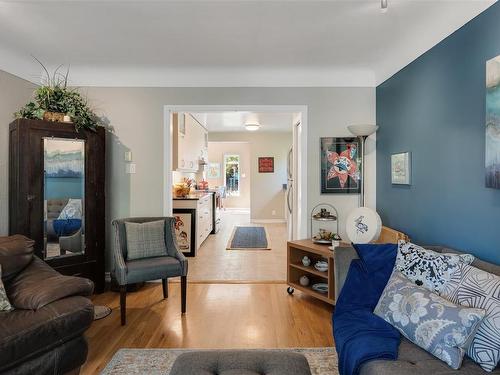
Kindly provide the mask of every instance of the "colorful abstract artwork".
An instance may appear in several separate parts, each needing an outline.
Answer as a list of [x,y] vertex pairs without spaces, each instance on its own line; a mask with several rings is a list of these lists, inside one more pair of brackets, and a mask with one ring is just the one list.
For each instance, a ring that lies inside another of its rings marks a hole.
[[486,62],[486,140],[485,147],[486,187],[500,189],[500,55]]
[[362,165],[360,151],[360,144],[358,138],[337,138],[330,137],[326,138],[321,138],[321,193],[360,194],[361,182],[361,172]]

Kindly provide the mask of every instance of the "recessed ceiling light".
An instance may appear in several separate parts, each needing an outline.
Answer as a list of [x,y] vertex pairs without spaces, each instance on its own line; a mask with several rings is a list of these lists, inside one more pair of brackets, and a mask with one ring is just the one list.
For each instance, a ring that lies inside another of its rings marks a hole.
[[246,130],[251,131],[255,131],[259,130],[260,126],[260,124],[256,123],[246,123],[245,126]]
[[386,13],[388,10],[388,0],[381,0],[381,11],[382,13]]

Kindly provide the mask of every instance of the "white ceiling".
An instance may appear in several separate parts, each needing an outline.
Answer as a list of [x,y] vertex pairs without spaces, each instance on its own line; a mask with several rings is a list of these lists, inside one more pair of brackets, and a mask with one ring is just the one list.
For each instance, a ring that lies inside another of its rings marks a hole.
[[381,14],[379,0],[298,0],[278,1],[262,0],[126,1],[122,0],[74,1],[41,0],[37,1],[0,1],[0,68],[35,82],[39,81],[40,69],[30,56],[35,56],[52,68],[62,63],[71,65],[71,83],[78,85],[123,86],[376,86],[491,5],[495,0],[389,0],[389,12]]
[[270,112],[262,113],[238,111],[231,112],[191,113],[198,121],[206,127],[209,132],[232,132],[247,131],[244,126],[247,123],[257,123],[262,126],[257,132],[292,132],[294,113],[282,113]]

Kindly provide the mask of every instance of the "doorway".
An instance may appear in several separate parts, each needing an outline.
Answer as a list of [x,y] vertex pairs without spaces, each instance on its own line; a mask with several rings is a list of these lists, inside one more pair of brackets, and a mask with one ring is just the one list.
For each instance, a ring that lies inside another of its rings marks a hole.
[[164,105],[163,163],[164,182],[163,195],[163,211],[165,216],[172,216],[172,187],[173,183],[172,176],[172,137],[173,133],[172,124],[172,114],[178,112],[231,112],[235,111],[271,113],[286,112],[294,113],[293,132],[292,157],[292,168],[294,179],[294,184],[291,193],[291,205],[292,211],[290,215],[291,227],[289,231],[289,239],[299,239],[307,237],[307,132],[307,106],[302,105],[188,105]]

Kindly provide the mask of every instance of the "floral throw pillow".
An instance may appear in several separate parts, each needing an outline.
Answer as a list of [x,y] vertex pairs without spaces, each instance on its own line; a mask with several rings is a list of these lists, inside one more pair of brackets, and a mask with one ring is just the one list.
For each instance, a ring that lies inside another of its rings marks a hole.
[[7,311],[12,309],[12,307],[7,297],[5,289],[3,283],[1,279],[2,274],[1,265],[0,266],[0,311]]
[[68,202],[61,212],[58,218],[59,220],[74,219],[81,219],[82,217],[82,203],[81,199],[74,199],[70,198]]
[[441,295],[453,302],[464,306],[486,309],[486,315],[479,328],[472,342],[467,351],[467,355],[470,357],[486,371],[493,371],[497,365],[500,359],[500,277],[498,276],[468,265],[461,264],[452,276],[450,281],[443,289]]
[[471,264],[474,260],[474,256],[470,254],[444,254],[425,249],[410,242],[399,241],[398,246],[398,251],[395,266],[401,273],[416,284],[425,288],[431,291],[439,293],[442,288],[450,279],[452,274],[460,263]]
[[406,338],[443,361],[455,370],[460,368],[466,350],[485,314],[485,310],[458,306],[425,289],[414,284],[398,271],[395,269],[381,296],[375,309],[374,313],[398,329]]

